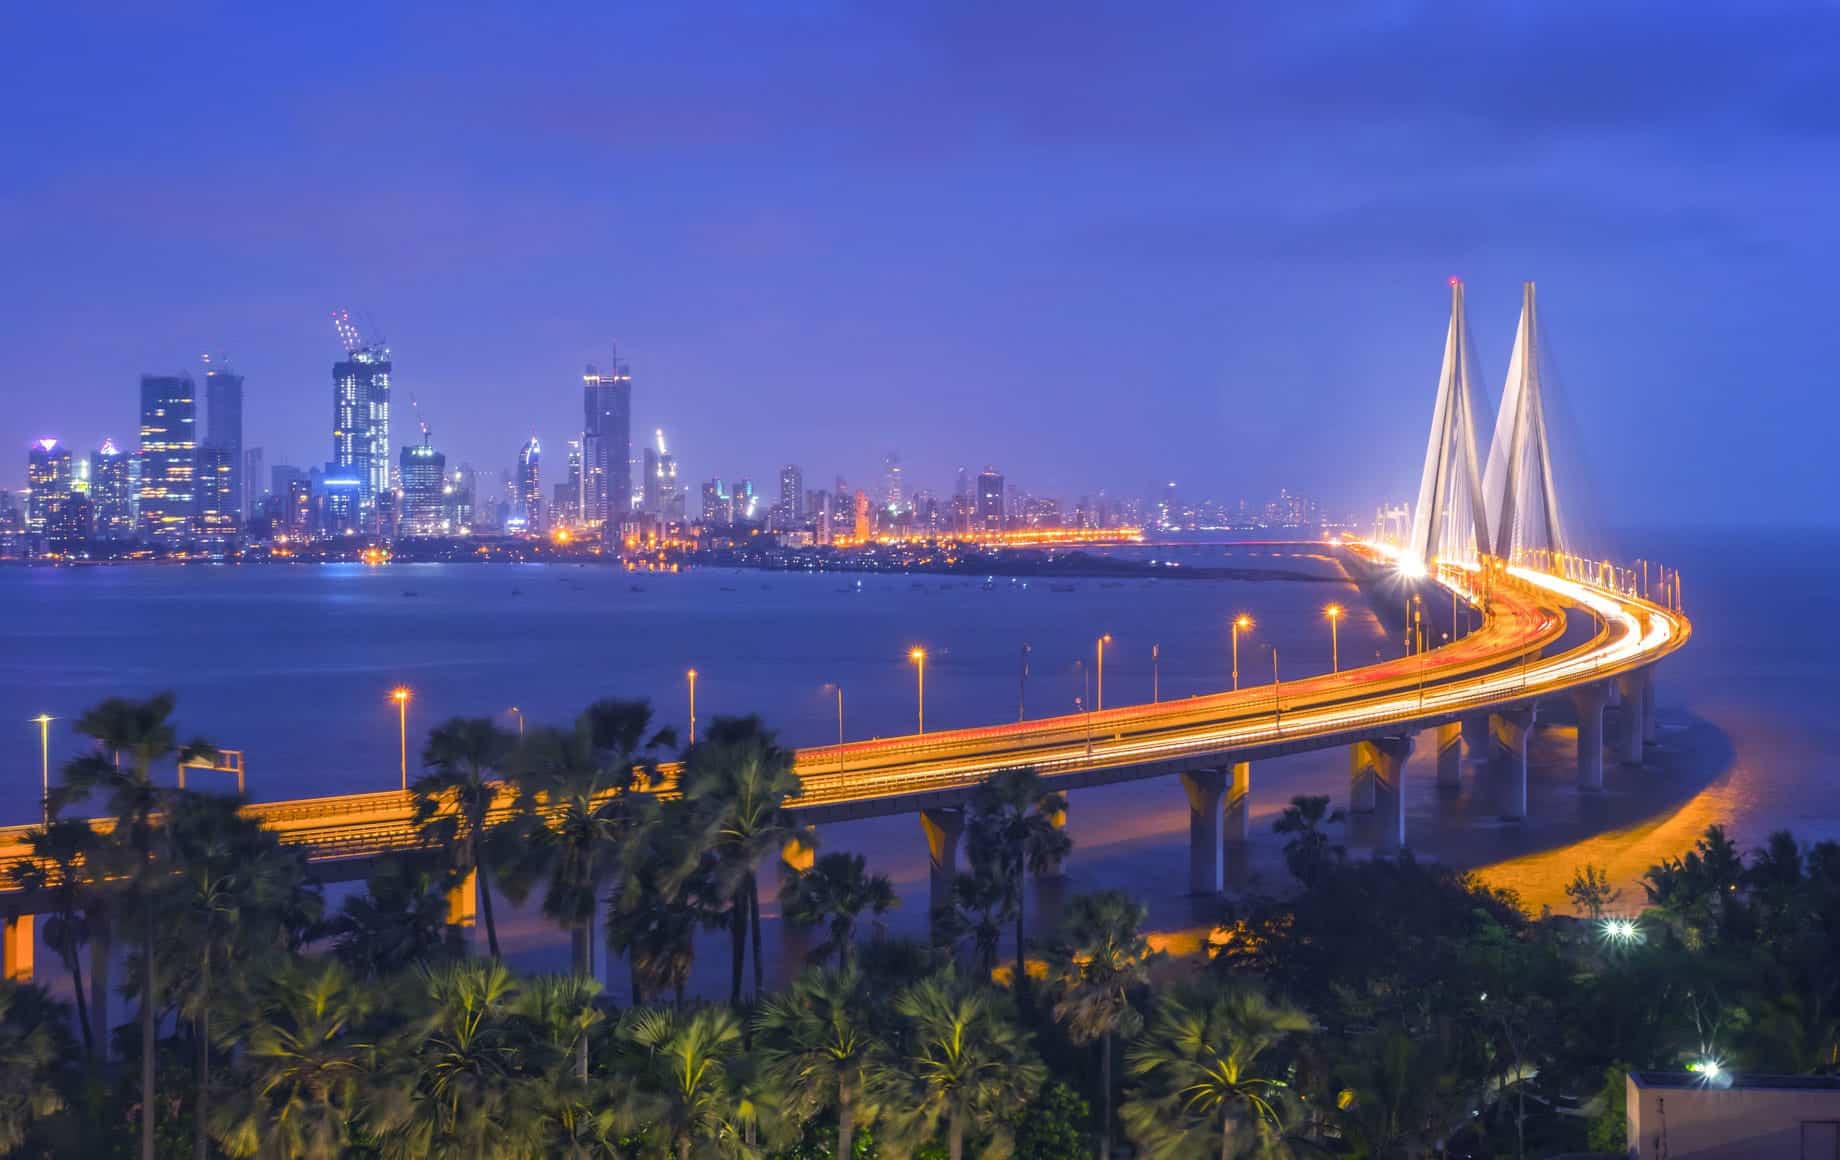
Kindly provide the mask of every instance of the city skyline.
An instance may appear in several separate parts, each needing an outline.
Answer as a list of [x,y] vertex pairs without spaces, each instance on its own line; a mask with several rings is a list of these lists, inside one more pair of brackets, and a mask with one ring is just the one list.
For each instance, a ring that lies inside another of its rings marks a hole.
[[[123,387],[225,348],[248,382],[246,443],[280,463],[318,460],[326,311],[344,304],[377,322],[454,458],[506,465],[522,437],[560,442],[574,427],[571,376],[617,341],[651,396],[632,415],[635,431],[664,426],[709,469],[769,480],[781,461],[831,462],[850,479],[873,479],[890,445],[916,480],[995,460],[1046,489],[1139,489],[1162,477],[1214,494],[1257,494],[1279,478],[1306,480],[1338,509],[1412,490],[1394,457],[1348,455],[1363,440],[1400,447],[1421,439],[1444,277],[1468,280],[1487,396],[1500,392],[1519,281],[1539,279],[1583,454],[1612,503],[1604,522],[1834,518],[1806,464],[1836,405],[1812,377],[1831,357],[1822,317],[1831,90],[1821,59],[1840,16],[1783,8],[1774,21],[1694,9],[1654,38],[1651,13],[1634,8],[1484,13],[1248,17],[1199,7],[1150,27],[1121,13],[879,13],[819,8],[797,18],[735,9],[713,40],[678,13],[581,11],[551,24],[489,12],[463,23],[381,13],[356,45],[338,22],[267,13],[19,14],[22,38],[59,47],[4,80],[20,164],[0,229],[16,270],[0,301],[19,396],[0,424],[0,447],[54,434],[79,447],[131,430]],[[587,42],[641,44],[626,84],[603,90],[554,67]],[[1740,459],[1791,411],[1786,452],[1757,465]],[[1675,455],[1619,455],[1621,433],[1640,426]],[[1534,58],[1585,82],[1552,100]],[[205,61],[224,82],[201,93],[188,77]],[[73,90],[80,75],[110,75],[106,89]],[[336,85],[305,61],[339,60]],[[372,181],[327,182],[352,167]]]

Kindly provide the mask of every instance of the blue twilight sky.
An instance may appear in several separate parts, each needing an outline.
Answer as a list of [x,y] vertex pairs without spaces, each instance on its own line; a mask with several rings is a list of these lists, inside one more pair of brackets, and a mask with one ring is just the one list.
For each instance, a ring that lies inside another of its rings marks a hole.
[[953,466],[996,463],[1028,491],[1138,493],[1169,477],[1190,494],[1261,499],[1283,484],[1357,511],[1416,486],[1453,273],[1465,278],[1492,411],[1525,278],[1535,278],[1584,474],[1561,483],[1603,523],[1833,520],[1834,322],[1840,138],[1840,8],[1828,4],[1070,3],[263,5],[7,4],[0,23],[0,342],[6,353],[0,486],[18,486],[29,438],[132,441],[139,372],[191,368],[203,352],[225,352],[248,377],[247,438],[275,464],[328,458],[334,308],[374,320],[395,350],[398,442],[408,441],[412,392],[451,461],[504,470],[531,432],[553,453],[580,424],[579,373],[617,341],[636,378],[635,429],[664,425],[688,479],[751,476],[768,488],[781,462],[801,463],[809,485],[875,486],[883,453],[898,449],[912,486],[950,492]]

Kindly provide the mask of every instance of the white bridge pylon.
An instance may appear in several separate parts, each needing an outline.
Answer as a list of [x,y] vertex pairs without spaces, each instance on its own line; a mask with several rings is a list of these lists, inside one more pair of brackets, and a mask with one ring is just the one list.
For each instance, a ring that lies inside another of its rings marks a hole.
[[1472,368],[1475,358],[1465,312],[1463,284],[1453,277],[1451,315],[1427,451],[1409,537],[1400,558],[1402,569],[1420,574],[1435,560],[1468,562],[1485,553],[1511,560],[1526,550],[1545,549],[1563,554],[1567,549],[1554,477],[1541,380],[1540,340],[1533,282],[1524,283],[1522,312],[1486,461],[1479,472]]
[[1475,433],[1472,367],[1476,358],[1465,312],[1462,280],[1451,278],[1451,312],[1432,423],[1410,535],[1400,560],[1404,569],[1420,573],[1435,559],[1470,560],[1490,546],[1490,507],[1485,501]]
[[1541,377],[1541,355],[1534,282],[1524,282],[1522,311],[1482,483],[1488,500],[1488,527],[1493,530],[1493,555],[1512,560],[1523,550],[1544,549],[1563,554],[1567,549],[1553,471]]

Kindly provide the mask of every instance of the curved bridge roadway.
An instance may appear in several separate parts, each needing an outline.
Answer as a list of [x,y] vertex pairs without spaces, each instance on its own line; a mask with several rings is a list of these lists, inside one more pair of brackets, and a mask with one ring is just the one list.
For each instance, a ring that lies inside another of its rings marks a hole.
[[[1625,591],[1490,560],[1480,567],[1441,567],[1434,581],[1484,613],[1481,627],[1452,644],[1412,657],[1236,692],[1009,724],[799,750],[795,761],[806,790],[794,808],[810,823],[919,812],[933,859],[935,890],[950,886],[965,799],[976,784],[996,769],[1031,764],[1060,789],[1179,774],[1191,806],[1190,881],[1196,892],[1220,889],[1223,861],[1247,838],[1251,762],[1336,745],[1351,749],[1351,808],[1382,813],[1382,849],[1404,842],[1404,815],[1399,780],[1415,735],[1435,729],[1440,782],[1460,776],[1462,753],[1518,766],[1520,794],[1503,804],[1504,816],[1524,814],[1526,742],[1540,700],[1571,699],[1580,721],[1579,784],[1601,789],[1606,706],[1620,706],[1617,756],[1638,763],[1653,734],[1650,665],[1685,644],[1692,627],[1683,615]],[[359,877],[376,854],[416,845],[406,794],[385,792],[251,804],[248,811],[308,853],[327,878]],[[0,828],[0,896],[14,892],[9,913],[22,907],[5,868],[25,856],[25,827]],[[1574,616],[1589,616],[1593,631],[1584,642],[1551,655]],[[1386,548],[1351,542],[1344,548],[1371,563],[1385,563]]]

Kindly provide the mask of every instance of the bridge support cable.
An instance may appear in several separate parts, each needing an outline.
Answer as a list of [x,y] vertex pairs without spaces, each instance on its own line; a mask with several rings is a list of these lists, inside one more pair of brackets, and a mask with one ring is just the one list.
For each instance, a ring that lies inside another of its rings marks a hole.
[[1560,506],[1554,483],[1552,457],[1541,377],[1541,343],[1533,281],[1523,286],[1523,306],[1483,477],[1483,487],[1487,500],[1487,525],[1493,535],[1493,555],[1512,561],[1527,551],[1546,551],[1564,556],[1567,551]]
[[1467,324],[1462,281],[1453,277],[1451,313],[1425,461],[1404,558],[1415,571],[1427,568],[1437,559],[1470,561],[1490,546],[1488,513],[1478,455],[1472,375],[1474,348]]

